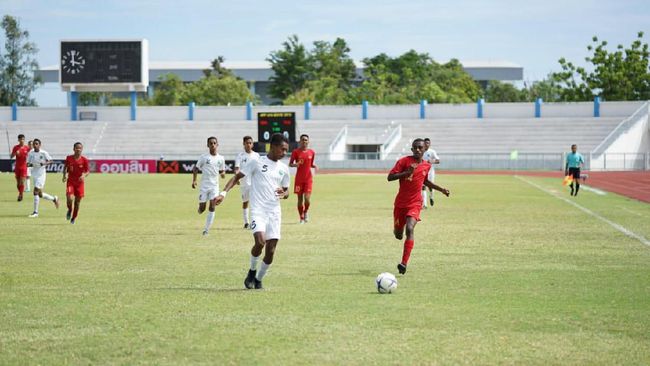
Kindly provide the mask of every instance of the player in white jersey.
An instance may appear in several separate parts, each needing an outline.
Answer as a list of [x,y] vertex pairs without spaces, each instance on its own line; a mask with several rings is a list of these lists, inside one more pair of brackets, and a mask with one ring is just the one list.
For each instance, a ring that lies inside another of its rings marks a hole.
[[53,196],[43,192],[46,181],[46,166],[52,163],[52,158],[49,153],[41,149],[41,143],[40,139],[33,139],[33,150],[28,153],[27,162],[28,167],[32,167],[32,176],[34,180],[34,188],[33,192],[34,196],[34,212],[28,217],[35,218],[39,216],[39,210],[40,198],[43,198],[47,200],[52,201],[57,209],[59,208],[59,201],[57,196]]
[[207,202],[209,202],[209,210],[203,232],[203,235],[207,235],[210,228],[214,220],[216,203],[215,199],[219,192],[219,176],[225,179],[225,159],[221,155],[217,153],[218,142],[216,137],[212,136],[207,139],[207,145],[209,152],[200,156],[193,170],[192,188],[195,189],[197,185],[197,175],[200,168],[202,172],[199,193],[199,200],[198,213],[201,214],[205,211]]
[[[288,150],[288,140],[284,135],[277,133],[271,136],[269,153],[256,160],[249,161],[246,165],[242,166],[240,170],[226,185],[216,200],[218,205],[223,201],[228,191],[234,187],[238,181],[245,177],[249,178],[251,185],[250,195],[251,213],[251,222],[250,226],[253,232],[254,244],[251,250],[250,269],[245,279],[244,284],[247,289],[263,289],[262,280],[273,260],[276,246],[281,236],[281,208],[279,199],[286,199],[289,195],[290,175],[288,166],[280,161],[286,154]],[[263,249],[265,249],[264,258],[258,270],[258,265]]]
[[[240,170],[249,160],[257,160],[261,156],[256,152],[252,150],[253,146],[253,140],[251,136],[243,136],[243,143],[244,151],[239,153],[235,159],[234,172],[236,175]],[[249,207],[250,185],[250,180],[245,177],[240,180],[240,188],[242,200],[242,206],[244,225],[245,229],[249,227]]]
[[[28,166],[27,171],[27,175],[25,183],[25,192],[30,192],[31,190],[31,172],[32,168]],[[28,144],[31,152],[33,149],[33,141],[29,139]]]
[[[434,165],[440,164],[440,160],[438,155],[435,150],[430,148],[431,144],[430,138],[424,138],[425,151],[422,159],[430,163],[432,168],[429,171],[427,179],[433,183],[435,179],[435,170]],[[422,188],[422,193],[423,207],[427,209],[427,189],[429,192],[429,202],[432,207],[434,205],[433,190],[424,186]]]

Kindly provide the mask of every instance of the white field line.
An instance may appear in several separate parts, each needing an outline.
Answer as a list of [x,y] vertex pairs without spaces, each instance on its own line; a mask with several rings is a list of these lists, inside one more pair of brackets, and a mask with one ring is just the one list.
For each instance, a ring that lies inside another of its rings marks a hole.
[[585,190],[588,191],[589,191],[598,195],[606,195],[607,193],[603,191],[596,188],[593,188],[589,186],[587,186],[583,184],[580,188]]
[[105,122],[99,135],[94,145],[91,150],[93,154],[96,152],[96,149],[103,137],[103,135],[107,127],[108,123],[109,122]]
[[518,179],[548,194],[567,203],[592,216],[608,224],[625,235],[632,238],[636,239],[645,245],[650,247],[650,241],[643,236],[635,233],[619,224],[616,223],[586,208],[566,198],[553,193],[539,185],[527,179],[520,176],[514,176]]

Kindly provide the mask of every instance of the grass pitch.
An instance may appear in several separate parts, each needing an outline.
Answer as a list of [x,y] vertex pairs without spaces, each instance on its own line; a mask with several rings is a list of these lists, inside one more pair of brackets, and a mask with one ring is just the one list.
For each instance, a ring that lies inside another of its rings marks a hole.
[[[0,364],[486,364],[650,364],[650,248],[598,219],[512,176],[438,176],[437,182],[453,191],[449,200],[438,194],[435,208],[424,212],[416,230],[416,244],[406,276],[398,276],[397,294],[379,295],[373,285],[376,274],[386,271],[396,273],[395,266],[401,257],[402,243],[392,238],[392,203],[399,184],[386,182],[385,175],[320,175],[316,178],[310,224],[298,225],[294,196],[283,202],[283,233],[263,292],[243,289],[253,235],[242,229],[240,200],[236,188],[218,210],[210,236],[201,237],[205,216],[196,214],[198,191],[190,189],[190,175],[90,175],[77,225],[65,222],[65,205],[57,212],[50,201],[41,201],[41,218],[26,218],[32,209],[32,198],[16,203],[13,175],[1,174],[0,203]],[[650,239],[650,205],[609,194],[603,197],[583,190],[574,202],[640,235]],[[557,179],[525,178],[559,195],[570,198]],[[65,191],[59,175],[49,174],[46,192],[62,196]]]

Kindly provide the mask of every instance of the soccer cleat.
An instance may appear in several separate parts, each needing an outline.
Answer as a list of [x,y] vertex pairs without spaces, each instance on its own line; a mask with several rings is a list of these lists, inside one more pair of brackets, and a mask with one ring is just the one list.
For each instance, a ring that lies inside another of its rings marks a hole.
[[39,216],[38,212],[34,212],[27,217],[31,218],[37,218]]
[[23,195],[21,194],[19,194],[17,198],[18,203],[19,202],[23,200]]
[[70,224],[75,224],[76,220],[77,219],[71,219],[70,222]]
[[202,234],[203,236],[207,236],[208,234],[208,230],[207,229],[203,231]]
[[71,218],[71,214],[72,214],[70,210],[68,210],[66,214],[66,220],[68,220],[68,222]]
[[430,205],[431,206],[433,207],[434,205],[434,199],[432,198],[429,199]]
[[305,220],[303,220],[301,219],[299,224],[302,224],[300,225],[305,224]]
[[406,273],[406,269],[407,269],[406,265],[399,263],[397,266],[398,272],[403,275],[404,274]]
[[32,191],[28,188],[27,188],[23,191],[26,192],[30,192]]
[[255,287],[256,283],[256,270],[249,270],[247,276],[244,281],[245,288],[250,289],[256,288]]
[[307,212],[305,212],[304,215],[304,223],[308,223],[309,221],[309,216]]
[[247,223],[245,223],[243,227],[244,229],[248,229],[249,228],[249,224]]
[[572,185],[570,188],[571,190],[570,195],[573,196],[574,194],[574,189]]
[[263,281],[257,280],[255,277],[254,282],[254,288],[257,289],[263,289],[262,282]]
[[57,210],[59,207],[59,201],[58,196],[54,196],[54,198],[53,202]]

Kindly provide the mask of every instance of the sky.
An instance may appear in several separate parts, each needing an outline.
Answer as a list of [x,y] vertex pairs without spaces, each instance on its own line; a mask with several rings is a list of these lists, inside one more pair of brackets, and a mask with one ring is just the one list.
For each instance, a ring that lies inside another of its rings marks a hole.
[[[524,67],[524,81],[542,80],[550,72],[559,70],[558,58],[564,57],[581,65],[589,54],[586,48],[594,35],[608,42],[612,51],[617,44],[631,45],[640,30],[645,33],[645,43],[650,39],[650,2],[646,0],[562,0],[529,1],[525,0],[386,1],[380,0],[340,1],[336,0],[263,1],[178,0],[103,0],[0,0],[0,15],[8,14],[17,18],[39,48],[37,59],[41,67],[57,64],[60,39],[146,38],[149,42],[149,60],[154,61],[209,61],[220,55],[231,61],[263,61],[272,51],[280,49],[290,35],[296,34],[309,49],[316,40],[333,41],[339,36],[349,44],[351,58],[358,60],[382,53],[397,56],[411,49],[428,54],[436,61],[443,62],[453,58],[469,61],[511,61]],[[58,92],[58,85],[47,85],[36,93],[38,104],[44,106],[66,105],[65,96]]]

